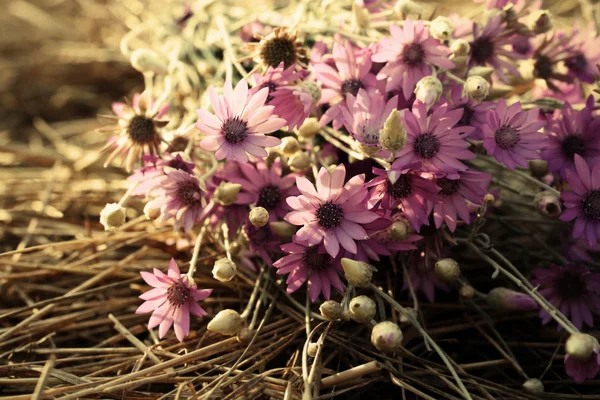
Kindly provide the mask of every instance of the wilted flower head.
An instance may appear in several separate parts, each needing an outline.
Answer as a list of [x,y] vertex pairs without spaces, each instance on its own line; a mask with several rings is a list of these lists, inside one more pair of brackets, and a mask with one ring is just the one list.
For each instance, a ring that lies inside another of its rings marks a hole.
[[307,55],[306,49],[303,45],[302,41],[298,41],[296,32],[292,31],[288,31],[288,27],[278,27],[264,37],[256,33],[253,36],[261,41],[257,43],[248,43],[244,46],[251,54],[245,59],[253,59],[257,62],[261,63],[265,69],[270,66],[274,68],[283,63],[285,68],[298,64],[306,68]]
[[194,281],[186,275],[182,275],[174,259],[170,260],[167,276],[155,267],[153,274],[146,272],[141,272],[142,277],[146,283],[154,288],[139,296],[146,302],[136,309],[136,314],[143,314],[152,312],[148,325],[149,330],[159,325],[159,337],[163,338],[173,324],[177,338],[180,342],[189,334],[190,326],[189,313],[199,317],[207,315],[206,311],[201,308],[197,302],[206,299],[211,293],[213,289],[198,290]]
[[551,35],[544,38],[539,46],[538,45],[533,55],[533,77],[543,79],[548,87],[555,92],[560,91],[555,82],[572,82],[574,78],[562,72],[559,68],[559,64],[562,60],[575,56],[573,49],[569,42],[570,37],[566,35]]
[[145,165],[141,168],[135,170],[128,180],[135,182],[136,186],[131,193],[133,195],[142,195],[140,196],[150,195],[152,190],[158,188],[163,180],[167,179],[167,175],[165,171],[166,167],[192,174],[195,166],[193,162],[188,162],[181,153],[164,153],[160,158],[148,155],[144,156]]
[[[600,346],[597,339],[590,335],[578,333],[570,336],[566,344],[567,353],[564,358],[565,372],[577,383],[582,383],[586,380],[595,378],[600,370]],[[587,357],[583,354],[578,353],[586,353]]]
[[600,73],[596,66],[600,63],[600,37],[596,35],[594,26],[591,24],[584,29],[579,29],[575,26],[572,33],[570,42],[571,54],[564,62],[568,70],[568,75],[572,76],[586,83],[594,83]]

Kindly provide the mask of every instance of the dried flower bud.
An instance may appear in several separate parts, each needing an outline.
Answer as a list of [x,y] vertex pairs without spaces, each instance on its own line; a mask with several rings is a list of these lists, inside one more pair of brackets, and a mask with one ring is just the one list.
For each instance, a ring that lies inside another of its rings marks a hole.
[[546,160],[529,160],[528,165],[529,163],[529,168],[532,175],[539,178],[543,177],[548,174],[548,164]]
[[265,208],[261,207],[255,207],[250,211],[249,215],[249,219],[252,225],[256,227],[262,227],[266,225],[269,221],[269,212]]
[[480,76],[470,76],[465,82],[463,88],[463,95],[464,95],[476,101],[482,101],[489,93],[490,89],[490,85],[487,80]]
[[493,68],[484,66],[475,66],[469,70],[467,77],[479,76],[489,81],[490,78],[494,70]]
[[311,138],[318,134],[320,130],[320,125],[317,119],[313,117],[310,117],[305,120],[298,130],[297,134],[301,137],[307,139]]
[[488,206],[493,204],[495,201],[495,197],[491,193],[487,193],[483,198],[484,204],[488,205]]
[[406,146],[407,140],[407,135],[399,110],[393,109],[389,116],[387,118],[380,132],[379,139],[382,148],[393,151],[402,149]]
[[409,315],[407,315],[404,313],[400,313],[400,319],[399,317],[400,323],[404,324],[411,323],[411,319],[412,319],[416,320],[418,316],[417,312],[414,308],[410,307],[406,307],[405,310]]
[[552,14],[547,10],[534,10],[527,18],[527,25],[530,30],[538,34],[549,32],[553,26],[553,21]]
[[545,388],[542,382],[538,379],[534,378],[530,378],[525,381],[522,386],[523,390],[528,393],[534,395],[538,395],[544,393],[545,389]]
[[244,345],[248,345],[251,341],[254,335],[254,332],[248,328],[246,327],[242,327],[237,334],[237,341]]
[[439,79],[433,76],[426,76],[421,79],[417,82],[416,87],[414,92],[416,95],[416,99],[420,101],[426,105],[428,109],[434,105],[439,99],[442,93],[443,89],[442,84]]
[[161,212],[160,208],[155,208],[148,206],[152,203],[147,203],[144,207],[144,214],[148,220],[156,220],[161,214]]
[[281,139],[282,143],[280,144],[280,148],[283,154],[287,156],[290,156],[300,150],[300,145],[298,141],[295,137],[289,136],[288,136]]
[[535,196],[534,201],[537,205],[540,212],[544,215],[554,218],[559,216],[562,211],[562,207],[560,197],[548,191],[544,191],[539,193]]
[[228,182],[221,182],[219,186],[215,189],[214,196],[215,201],[223,205],[227,206],[232,204],[236,202],[238,194],[241,188],[241,184],[234,183]]
[[[297,230],[297,227],[290,224],[284,221],[275,221],[268,224],[274,233],[283,239],[289,238],[291,242],[291,238]],[[287,243],[284,240],[283,243]]]
[[330,321],[335,321],[341,319],[342,315],[343,309],[340,303],[333,300],[328,300],[321,304],[320,308],[320,312],[323,317]]
[[399,15],[404,17],[410,14],[420,15],[424,15],[425,10],[422,6],[411,0],[398,0],[394,6],[394,11]]
[[538,305],[533,298],[525,294],[501,287],[498,287],[491,290],[486,297],[487,302],[489,306],[495,309],[515,311],[530,311],[538,309]]
[[232,280],[235,276],[237,271],[237,267],[235,263],[227,258],[221,258],[215,262],[214,266],[212,271],[213,277],[221,282],[227,282]]
[[433,20],[430,25],[429,30],[431,36],[441,41],[447,41],[451,36],[453,31],[453,27],[450,20],[446,17],[442,16],[439,16]]
[[352,17],[351,21],[353,29],[356,30],[366,29],[369,27],[370,19],[370,15],[366,7],[362,7],[353,2],[352,5]]
[[459,295],[464,298],[469,299],[473,298],[475,295],[475,289],[471,286],[469,285],[465,285],[461,287],[459,291]]
[[302,151],[298,151],[288,159],[288,164],[293,171],[304,171],[311,167],[311,161],[309,156],[306,152]]
[[131,55],[130,59],[133,67],[140,72],[145,73],[151,72],[153,73],[162,75],[167,74],[168,70],[166,60],[161,57],[158,53],[149,49],[140,48],[135,50]]
[[320,101],[321,97],[321,89],[319,85],[313,81],[307,80],[306,80],[299,83],[299,86],[306,92],[311,96],[313,105],[314,104],[316,104]]
[[386,352],[392,352],[396,350],[400,347],[403,337],[402,331],[398,325],[390,321],[384,321],[374,326],[371,335],[371,342],[378,350]]
[[566,352],[569,356],[578,361],[587,361],[592,355],[594,351],[594,347],[598,346],[597,340],[593,337],[587,334],[579,333],[575,333],[570,336],[567,341],[565,345]]
[[466,56],[468,55],[470,50],[470,46],[469,42],[463,39],[457,39],[452,42],[450,46],[450,50],[455,57]]
[[237,334],[241,328],[242,319],[240,315],[237,311],[230,309],[226,309],[219,312],[207,325],[207,329],[213,332],[219,333],[223,335],[227,335],[231,336]]
[[126,217],[126,209],[117,203],[108,203],[100,213],[100,222],[104,227],[106,231],[116,231],[125,223]]
[[361,261],[357,261],[347,258],[342,258],[341,262],[344,272],[346,278],[349,283],[356,287],[365,287],[369,285],[371,281],[373,272],[373,267],[366,263]]
[[362,323],[366,322],[370,322],[375,316],[376,310],[376,303],[370,298],[363,295],[355,297],[350,301],[349,308],[349,314],[350,318],[356,322]]
[[449,283],[453,283],[459,278],[461,273],[460,268],[458,264],[454,259],[450,258],[439,259],[435,264],[435,274],[437,278],[444,282]]
[[409,235],[411,231],[410,225],[405,220],[400,220],[393,223],[388,229],[389,236],[392,240],[397,241],[402,241],[406,239]]
[[317,353],[318,348],[318,344],[316,342],[312,342],[308,344],[307,352],[308,356],[313,357],[315,357]]

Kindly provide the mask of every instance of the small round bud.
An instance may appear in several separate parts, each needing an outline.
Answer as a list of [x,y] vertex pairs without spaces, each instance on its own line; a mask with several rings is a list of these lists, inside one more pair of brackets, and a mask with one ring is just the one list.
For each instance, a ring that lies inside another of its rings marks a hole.
[[238,194],[241,188],[241,184],[234,183],[228,182],[221,182],[219,186],[215,189],[214,196],[215,201],[216,201],[222,205],[228,206],[236,202]]
[[561,202],[560,197],[548,191],[544,191],[539,193],[535,196],[534,201],[537,205],[540,212],[544,215],[553,218],[557,217],[561,214],[562,210],[562,206]]
[[116,231],[125,223],[126,217],[126,209],[117,203],[108,203],[100,213],[100,222],[104,227],[106,231]]
[[312,342],[308,344],[307,354],[311,357],[315,357],[317,353],[318,348],[318,344],[316,342]]
[[458,40],[454,40],[450,46],[450,50],[455,57],[460,56],[466,56],[469,54],[470,48],[469,42],[463,39],[456,39]]
[[221,311],[208,323],[207,328],[208,330],[225,335],[231,336],[237,334],[241,328],[242,319],[240,315],[237,311],[230,309],[226,309]]
[[365,287],[369,285],[371,281],[373,272],[373,267],[366,263],[361,261],[357,261],[347,258],[342,258],[341,262],[344,272],[346,278],[349,283],[356,287]]
[[375,317],[376,309],[376,303],[370,298],[366,296],[358,296],[353,298],[350,302],[349,307],[349,314],[350,318],[356,322],[362,323],[371,321]]
[[387,118],[379,135],[379,141],[383,149],[389,150],[391,151],[403,149],[406,145],[407,141],[407,134],[400,113],[401,112],[394,108]]
[[451,22],[447,17],[439,16],[433,20],[430,25],[429,30],[431,36],[443,42],[449,39],[452,35],[453,29]]
[[538,379],[534,378],[530,378],[525,381],[522,386],[523,390],[528,393],[534,395],[538,395],[544,393],[545,389],[543,383]]
[[411,323],[411,319],[412,319],[416,320],[418,316],[417,312],[414,308],[410,307],[405,307],[406,312],[410,315],[406,315],[405,313],[400,313],[400,323],[404,324]]
[[321,90],[320,86],[315,83],[314,81],[306,80],[299,83],[299,86],[306,92],[311,96],[313,105],[314,104],[316,104],[320,101],[321,97]]
[[486,205],[492,205],[495,201],[495,197],[491,193],[487,193],[484,197],[483,200]]
[[442,93],[443,89],[442,83],[439,79],[433,76],[426,76],[421,79],[417,82],[416,87],[414,92],[416,95],[416,99],[423,103],[429,108],[435,104],[439,99]]
[[249,219],[252,225],[256,227],[263,227],[268,223],[270,218],[269,213],[265,208],[261,207],[255,207],[250,211],[249,215]]
[[437,278],[444,282],[449,283],[453,283],[459,278],[461,273],[460,268],[458,264],[454,259],[449,258],[445,258],[437,261],[435,265],[435,274]]
[[491,290],[486,297],[487,302],[490,307],[497,309],[515,311],[530,311],[538,309],[538,304],[528,295],[505,288],[501,287],[498,287]]
[[425,10],[422,6],[411,0],[398,0],[394,6],[394,11],[401,16],[406,16],[410,14],[421,15],[425,14]]
[[467,78],[468,77],[478,76],[486,79],[489,83],[489,80],[491,76],[494,71],[494,68],[483,66],[475,66],[469,70]]
[[465,285],[460,288],[459,293],[460,296],[466,299],[470,299],[474,297],[475,295],[475,290],[472,286],[468,285]]
[[140,48],[133,51],[130,57],[131,63],[134,68],[140,72],[145,73],[150,72],[163,75],[167,74],[168,70],[167,66],[167,62],[155,52],[149,49]]
[[531,160],[528,162],[530,171],[533,176],[539,178],[543,177],[548,174],[548,162],[545,160]]
[[281,139],[282,141],[280,148],[284,155],[289,156],[293,155],[295,153],[300,150],[300,144],[296,138],[294,137],[288,136]]
[[147,203],[144,207],[144,214],[148,220],[156,220],[161,215],[161,211],[160,208],[156,208],[149,206],[152,203]]
[[594,347],[597,343],[595,339],[591,336],[587,334],[579,333],[575,333],[570,336],[567,341],[565,345],[566,352],[569,356],[578,361],[587,361],[591,356],[594,351]]
[[310,156],[306,152],[302,151],[298,151],[288,159],[288,164],[293,171],[304,171],[310,168],[311,163]]
[[374,326],[371,335],[371,342],[378,350],[386,352],[393,352],[400,347],[403,337],[402,331],[398,325],[390,321],[384,321]]
[[335,321],[341,319],[342,315],[343,309],[340,303],[333,300],[328,300],[321,304],[320,308],[320,312],[323,317],[330,321]]
[[553,26],[553,21],[552,14],[547,10],[534,10],[527,18],[527,25],[530,30],[538,34],[549,32]]
[[237,334],[237,338],[238,342],[244,345],[248,345],[252,339],[254,335],[254,332],[248,328],[246,327],[242,327]]
[[317,119],[313,117],[310,117],[305,120],[298,130],[297,134],[301,137],[307,139],[311,138],[318,134],[320,130],[320,125]]
[[490,85],[487,80],[480,76],[470,76],[465,82],[463,88],[463,95],[464,95],[476,101],[482,101],[489,93],[490,89]]
[[214,279],[218,280],[221,282],[227,282],[232,280],[235,276],[237,271],[237,267],[235,263],[227,258],[221,258],[215,262],[212,272]]
[[[288,223],[284,221],[274,221],[269,224],[272,231],[278,236],[283,239],[289,238],[291,241],[291,238],[297,230],[297,227]],[[283,243],[287,243],[284,240]]]
[[406,239],[409,235],[411,231],[410,225],[406,221],[400,220],[395,222],[388,228],[388,232],[391,239],[395,241],[402,241]]

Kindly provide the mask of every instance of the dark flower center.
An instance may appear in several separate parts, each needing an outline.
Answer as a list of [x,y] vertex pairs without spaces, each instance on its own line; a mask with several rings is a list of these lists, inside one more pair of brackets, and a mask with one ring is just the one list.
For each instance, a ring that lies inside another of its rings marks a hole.
[[284,62],[284,67],[287,68],[296,62],[296,47],[295,42],[288,38],[282,37],[277,37],[269,40],[263,45],[260,52],[260,56],[264,63],[274,68],[278,67],[281,62]]
[[412,43],[409,45],[404,47],[403,54],[402,53],[403,62],[410,67],[415,67],[421,65],[425,57],[425,52],[421,44],[417,43]]
[[474,61],[478,64],[485,64],[493,56],[495,48],[493,41],[486,37],[481,37],[470,43],[471,52],[471,56]]
[[463,113],[461,117],[461,118],[457,124],[457,126],[468,126],[471,124],[471,120],[473,116],[475,113],[473,109],[466,103],[461,105],[457,108],[461,108],[463,109]]
[[586,149],[585,141],[581,135],[577,134],[570,134],[565,137],[561,143],[561,150],[564,155],[571,160],[574,160],[574,154],[583,155]]
[[168,162],[168,166],[175,169],[185,171],[183,172],[191,173],[192,171],[190,167],[189,169],[188,163],[187,163],[180,157],[176,157]]
[[237,144],[243,141],[247,136],[247,123],[239,117],[235,117],[229,119],[223,123],[221,130],[227,142],[233,144]]
[[167,293],[167,298],[169,302],[176,307],[179,307],[188,302],[190,298],[190,290],[186,285],[181,282],[175,282],[168,288]]
[[199,196],[194,195],[201,193],[198,185],[191,181],[181,183],[177,190],[177,197],[184,205],[188,205],[200,202]]
[[178,135],[173,138],[169,144],[167,151],[172,153],[177,152],[182,152],[186,149],[189,142],[189,140],[185,137],[181,135]]
[[141,115],[135,115],[130,121],[128,127],[128,133],[130,138],[134,143],[143,144],[149,143],[153,142],[156,138],[156,131],[154,123],[152,119]]
[[600,220],[600,189],[589,191],[585,196],[582,201],[581,206],[584,217],[589,220],[593,220],[597,221]]
[[268,185],[261,188],[259,192],[259,198],[258,196],[257,206],[262,207],[268,210],[272,210],[280,204],[281,196],[280,190],[278,186],[272,185]]
[[439,194],[445,196],[449,196],[455,194],[458,190],[460,186],[459,179],[453,180],[446,178],[440,178],[436,180],[437,185],[441,188],[441,190]]
[[576,72],[582,72],[586,69],[587,65],[587,60],[584,55],[583,53],[577,53],[577,54],[565,60],[565,64],[567,67],[569,69]]
[[339,226],[342,221],[343,217],[343,209],[338,205],[331,202],[328,202],[321,205],[317,211],[316,214],[319,224],[326,229],[330,229]]
[[517,36],[512,42],[512,47],[514,51],[522,55],[524,55],[528,53],[531,49],[531,44],[528,38],[524,36]]
[[386,185],[387,193],[391,196],[396,200],[408,197],[412,192],[412,178],[406,174],[399,177],[393,185],[389,180],[386,181]]
[[552,61],[549,57],[541,55],[543,56],[539,56],[534,65],[534,73],[536,77],[546,80],[552,76],[553,72],[553,66]]
[[440,142],[437,137],[430,133],[425,133],[416,137],[414,144],[414,150],[417,155],[422,158],[429,159],[433,157],[439,152],[440,148]]
[[318,246],[310,246],[304,252],[302,260],[304,265],[310,270],[318,270],[316,271],[327,269],[330,264],[329,254],[322,254],[318,253]]
[[341,90],[342,94],[350,93],[354,96],[356,96],[359,90],[360,89],[365,87],[363,85],[360,79],[348,79],[343,82],[341,86]]
[[517,130],[510,125],[502,125],[495,133],[495,141],[498,147],[502,149],[507,150],[513,148],[520,140],[520,135]]
[[277,84],[271,81],[270,81],[263,83],[260,87],[261,89],[267,87],[269,91],[269,95],[267,97],[266,101],[267,103],[271,101],[274,97],[270,94],[275,92],[277,88]]
[[558,294],[563,302],[565,300],[579,298],[587,292],[587,286],[581,274],[579,274],[573,271],[564,271],[561,276],[560,279],[556,279],[555,284],[555,288]]

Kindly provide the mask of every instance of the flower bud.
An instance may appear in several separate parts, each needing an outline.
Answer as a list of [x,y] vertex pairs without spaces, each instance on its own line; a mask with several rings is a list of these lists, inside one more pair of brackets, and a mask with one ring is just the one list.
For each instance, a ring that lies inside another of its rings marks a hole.
[[300,145],[298,141],[295,137],[289,136],[288,136],[281,139],[282,143],[280,144],[280,148],[284,155],[289,156],[293,155],[295,153],[300,150]]
[[248,345],[252,339],[254,335],[254,332],[248,328],[246,327],[242,327],[237,333],[237,338],[238,342],[244,345]]
[[486,297],[487,302],[489,306],[495,309],[515,311],[530,311],[538,309],[538,304],[528,295],[505,288],[501,287],[498,287],[491,290]]
[[460,296],[466,299],[470,299],[474,297],[475,295],[475,290],[472,286],[468,285],[465,285],[460,288],[459,293]]
[[366,322],[370,322],[375,316],[376,310],[376,303],[370,298],[363,295],[355,297],[350,301],[349,308],[349,314],[350,318],[356,322],[362,323]]
[[537,395],[542,394],[545,390],[543,383],[538,379],[534,378],[530,378],[525,381],[522,386],[523,390],[528,393],[533,395]]
[[361,261],[357,261],[347,258],[342,258],[341,262],[344,272],[346,278],[349,283],[356,287],[365,287],[369,285],[371,281],[373,272],[373,267],[366,263]]
[[219,333],[223,335],[227,335],[231,336],[236,334],[240,331],[241,327],[242,320],[240,315],[237,311],[230,309],[226,309],[219,312],[207,325],[207,329],[213,332]]
[[489,80],[494,70],[493,68],[484,66],[475,66],[469,70],[467,78],[468,77],[478,76],[488,80]]
[[452,35],[453,29],[451,22],[447,17],[439,16],[430,22],[429,31],[431,36],[443,42],[449,39]]
[[309,94],[310,94],[312,100],[312,104],[316,104],[320,101],[321,97],[321,89],[319,85],[313,81],[308,80],[304,80],[306,81],[303,81],[298,84],[302,89],[303,90]]
[[283,240],[283,243],[290,241],[292,236],[293,236],[297,229],[297,227],[288,223],[284,221],[274,221],[269,224],[272,231],[278,236],[283,239],[289,238],[290,240],[287,241]]
[[144,208],[144,214],[148,220],[156,220],[161,215],[161,211],[160,208],[155,208],[148,206],[152,203],[147,203]]
[[575,333],[570,336],[567,341],[565,345],[566,352],[568,356],[578,361],[587,361],[592,355],[594,351],[594,347],[597,346],[597,341],[591,336],[587,334],[579,333]]
[[308,356],[313,357],[315,357],[317,353],[318,348],[318,344],[316,342],[312,342],[308,344],[307,352]]
[[221,282],[227,282],[232,280],[235,276],[237,271],[237,267],[235,263],[227,258],[221,258],[215,262],[214,266],[212,271],[213,277]]
[[265,208],[261,207],[255,207],[250,211],[249,215],[249,219],[252,225],[256,227],[262,227],[266,225],[269,221],[269,212]]
[[330,321],[335,321],[341,319],[342,315],[343,309],[340,303],[333,300],[328,300],[321,304],[320,308],[320,312],[322,316],[326,319]]
[[527,18],[527,25],[530,30],[538,34],[549,32],[553,28],[552,14],[547,10],[534,10]]
[[400,220],[393,223],[388,229],[389,236],[392,240],[397,241],[402,241],[406,239],[409,235],[411,231],[410,225],[406,221]]
[[482,101],[489,93],[490,89],[490,85],[487,80],[480,76],[470,76],[465,82],[463,88],[463,95],[464,95],[476,101]]
[[470,50],[470,46],[469,42],[463,39],[457,39],[452,42],[450,46],[450,50],[455,57],[463,56],[467,56],[468,55]]
[[540,160],[529,160],[529,163],[528,161],[530,171],[533,176],[539,178],[543,177],[548,174],[548,164],[546,160]]
[[241,184],[234,183],[228,182],[221,182],[214,192],[214,199],[222,205],[227,206],[232,204],[236,202],[238,194],[241,188]]
[[449,283],[453,283],[459,278],[461,273],[460,268],[458,264],[454,259],[448,258],[438,260],[435,264],[435,274],[437,278],[444,282]]
[[389,116],[387,118],[380,132],[379,139],[382,148],[393,151],[396,150],[400,150],[404,148],[407,142],[407,134],[403,124],[399,110],[393,109]]
[[406,307],[405,310],[409,315],[407,315],[404,313],[400,313],[400,323],[404,324],[411,323],[411,319],[416,320],[417,320],[418,316],[417,311],[412,307]]
[[560,197],[548,191],[544,191],[539,193],[535,196],[534,201],[537,205],[539,210],[543,215],[554,218],[559,216],[562,211],[562,207]]
[[125,223],[126,217],[126,209],[117,203],[108,203],[100,213],[100,222],[104,227],[106,231],[116,231]]
[[386,352],[392,352],[396,350],[400,347],[403,337],[402,331],[398,325],[390,321],[384,321],[374,326],[371,335],[371,342],[378,350]]
[[433,76],[426,76],[421,79],[417,82],[416,87],[414,92],[416,95],[416,99],[420,101],[426,105],[428,109],[432,107],[439,99],[442,93],[443,89],[442,84],[439,79]]
[[410,14],[420,15],[424,15],[425,10],[422,6],[411,0],[398,0],[394,6],[395,13],[401,15],[399,16],[405,17]]
[[484,204],[488,205],[488,206],[493,204],[495,201],[495,197],[491,193],[487,193],[483,198]]
[[307,139],[311,138],[318,134],[320,130],[320,125],[317,119],[313,117],[310,117],[305,120],[298,130],[297,134],[301,137]]
[[309,155],[303,151],[298,151],[288,159],[288,164],[293,171],[304,171],[310,168],[311,162]]
[[353,29],[358,30],[365,29],[369,27],[370,19],[370,15],[366,7],[362,7],[353,2],[352,5],[352,17],[351,21]]
[[167,62],[155,52],[149,49],[140,48],[133,51],[130,57],[131,63],[134,68],[140,72],[145,73],[150,72],[163,75],[167,74],[168,70],[167,66]]

